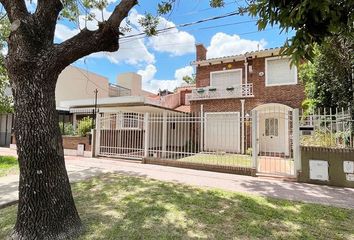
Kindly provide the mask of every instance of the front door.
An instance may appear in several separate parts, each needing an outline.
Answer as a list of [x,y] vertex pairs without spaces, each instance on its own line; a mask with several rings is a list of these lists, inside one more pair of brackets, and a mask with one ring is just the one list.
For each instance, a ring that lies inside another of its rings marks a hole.
[[288,121],[286,117],[285,118],[285,113],[279,112],[266,112],[260,113],[259,120],[259,150],[261,155],[274,155],[272,156],[281,155],[287,155],[288,153],[287,141],[288,137],[288,131],[286,131],[288,125]]

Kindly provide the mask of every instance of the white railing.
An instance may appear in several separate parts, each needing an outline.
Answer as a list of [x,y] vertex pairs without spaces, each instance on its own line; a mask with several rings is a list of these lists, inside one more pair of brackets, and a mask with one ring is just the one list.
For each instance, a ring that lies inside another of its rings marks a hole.
[[192,92],[191,100],[215,99],[234,98],[253,97],[253,85],[252,83],[248,83],[226,88],[218,88],[210,86],[201,88],[193,89]]
[[300,142],[302,146],[332,147],[339,148],[354,148],[354,136],[353,129],[354,121],[350,113],[350,110],[340,109],[319,109],[310,113],[302,112],[300,119],[300,127],[301,133]]

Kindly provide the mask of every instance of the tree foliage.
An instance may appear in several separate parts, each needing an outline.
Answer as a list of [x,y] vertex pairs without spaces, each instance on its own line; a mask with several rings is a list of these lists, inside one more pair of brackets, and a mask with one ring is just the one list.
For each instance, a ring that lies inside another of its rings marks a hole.
[[332,37],[341,35],[350,38],[354,37],[353,29],[354,15],[354,8],[352,0],[332,0],[320,1],[306,0],[300,1],[290,0],[280,1],[258,0],[252,0],[247,8],[250,14],[259,18],[257,23],[260,30],[264,29],[269,25],[273,26],[278,25],[282,30],[287,31],[295,30],[295,35],[286,42],[284,53],[292,56],[294,61],[298,63],[303,59],[313,60],[314,55],[314,47],[316,43],[321,44],[325,42],[327,37]]
[[305,85],[306,99],[303,104],[305,109],[312,110],[318,107],[323,108],[345,108],[352,107],[354,103],[353,96],[353,81],[352,68],[354,64],[353,48],[354,40],[342,37],[332,37],[327,39],[322,44],[315,47],[313,61],[304,63],[300,67],[299,76]]
[[195,84],[196,82],[196,78],[193,76],[192,76],[187,75],[183,77],[183,81],[187,83],[188,84]]
[[0,21],[0,113],[8,113],[13,111],[12,102],[12,97],[5,91],[9,89],[8,88],[10,84],[5,65],[5,58],[4,53],[6,50],[6,36],[9,36],[9,30],[10,32],[8,19],[6,17],[2,17]]

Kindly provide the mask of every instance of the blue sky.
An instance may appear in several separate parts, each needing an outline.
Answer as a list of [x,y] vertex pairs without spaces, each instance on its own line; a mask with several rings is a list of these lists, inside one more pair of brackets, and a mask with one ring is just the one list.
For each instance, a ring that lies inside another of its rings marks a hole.
[[[146,90],[155,91],[159,88],[166,88],[173,89],[180,84],[183,76],[194,72],[189,63],[195,59],[195,43],[203,43],[208,49],[208,57],[217,57],[242,53],[253,50],[281,46],[289,35],[285,33],[281,34],[279,28],[269,26],[266,31],[258,32],[255,20],[246,15],[244,16],[233,16],[183,28],[179,28],[152,38],[136,38],[132,40],[121,40],[120,50],[116,53],[101,53],[86,57],[73,64],[109,78],[110,82],[114,83],[117,75],[124,72],[137,72],[143,76],[143,85]],[[192,1],[180,0],[178,5],[174,9],[172,13],[160,19],[160,27],[170,26],[193,22],[198,20],[225,14],[236,10],[238,6],[245,3],[241,0],[226,0],[226,7],[217,9],[210,8],[208,0],[198,0]],[[156,13],[157,0],[142,0],[139,5],[130,12],[129,19],[133,30],[125,35],[138,33],[142,30],[136,21],[146,12]],[[56,41],[60,42],[78,32],[77,27],[66,21],[61,21],[57,26]],[[115,0],[111,0],[112,4],[103,12],[106,19],[115,5]],[[94,29],[98,21],[88,22],[87,26]],[[97,12],[97,17],[100,21],[101,14]]]

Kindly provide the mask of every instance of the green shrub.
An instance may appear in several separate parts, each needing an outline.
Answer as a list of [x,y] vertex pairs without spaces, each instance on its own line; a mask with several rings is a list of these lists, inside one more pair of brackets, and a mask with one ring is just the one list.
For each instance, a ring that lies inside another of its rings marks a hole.
[[91,131],[92,127],[92,118],[90,117],[84,117],[83,119],[78,122],[78,124],[77,131],[78,135],[82,136],[86,136],[88,132],[89,133]]
[[63,122],[59,122],[59,124],[60,130],[62,135],[72,135],[70,136],[76,135],[73,125],[70,123],[64,123],[64,129],[63,126]]
[[246,154],[252,156],[252,153],[253,149],[252,148],[249,148],[246,150]]
[[331,134],[330,132],[323,130],[315,130],[312,135],[307,135],[301,136],[300,143],[303,146],[307,146],[326,147],[335,147],[337,146],[335,134]]

